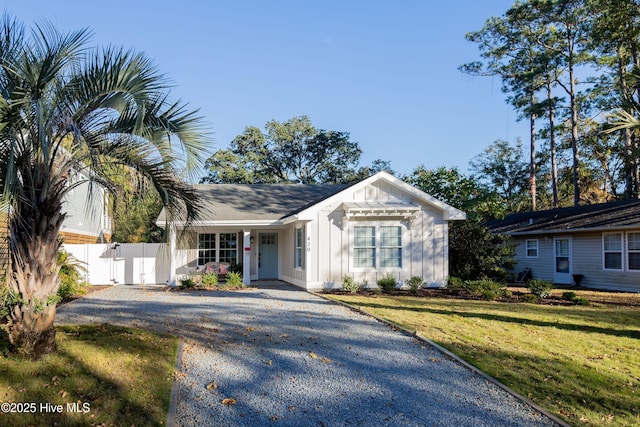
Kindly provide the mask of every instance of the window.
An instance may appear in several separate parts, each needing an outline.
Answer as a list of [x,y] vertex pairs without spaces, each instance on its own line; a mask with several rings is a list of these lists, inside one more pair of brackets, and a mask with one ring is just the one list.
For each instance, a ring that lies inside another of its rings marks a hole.
[[198,265],[203,265],[209,262],[216,261],[216,234],[198,234]]
[[353,243],[353,267],[358,269],[369,268],[402,268],[402,227],[398,226],[354,226],[353,231],[354,240]]
[[393,267],[397,268],[401,267],[402,254],[401,237],[401,227],[397,226],[382,226],[380,229],[380,268],[389,268]]
[[294,259],[294,268],[304,268],[304,230],[301,228],[296,228],[295,230]]
[[220,251],[219,262],[226,262],[232,264],[237,264],[237,233],[220,233]]
[[538,256],[538,242],[537,238],[532,240],[526,240],[526,258],[537,258]]
[[238,237],[237,233],[203,233],[198,235],[198,265],[203,265],[209,262],[225,262],[236,265],[238,253],[237,246]]
[[629,270],[640,270],[640,232],[631,232],[627,234],[627,264]]
[[603,255],[604,259],[603,262],[605,270],[622,270],[622,233],[610,233],[606,234],[603,234]]
[[376,238],[375,236],[376,228],[371,226],[354,226],[354,267],[359,268],[375,268],[376,264]]

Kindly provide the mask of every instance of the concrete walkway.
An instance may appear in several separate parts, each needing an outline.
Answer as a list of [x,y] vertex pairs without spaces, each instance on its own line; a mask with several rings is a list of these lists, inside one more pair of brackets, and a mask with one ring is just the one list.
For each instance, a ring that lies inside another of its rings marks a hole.
[[[163,287],[118,286],[94,293],[58,308],[57,324],[109,323],[167,332],[183,337],[178,369],[180,373],[174,387],[174,402],[167,425],[192,426],[258,426],[262,425],[311,426],[545,426],[556,425],[553,421],[430,346],[375,320],[280,282],[262,282],[252,289],[241,291],[168,291]],[[222,404],[225,398],[234,398],[235,405]]]

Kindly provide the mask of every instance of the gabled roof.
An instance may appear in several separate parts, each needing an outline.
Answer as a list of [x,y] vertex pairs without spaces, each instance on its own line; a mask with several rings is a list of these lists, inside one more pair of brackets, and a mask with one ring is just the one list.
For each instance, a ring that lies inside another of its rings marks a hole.
[[521,234],[558,233],[570,231],[594,231],[633,228],[640,228],[640,200],[635,199],[621,201],[540,211],[511,214],[500,220],[493,220],[485,223],[492,232],[506,234]]
[[[284,224],[299,220],[308,220],[319,208],[335,203],[350,202],[353,200],[344,200],[346,190],[355,191],[377,181],[386,181],[412,196],[414,200],[419,201],[442,211],[445,220],[454,220],[465,219],[465,213],[448,205],[383,171],[351,185],[341,184],[205,184],[193,186],[201,199],[201,217],[195,224],[221,225],[242,222],[249,224]],[[369,210],[386,210],[393,209],[394,212],[402,212],[420,209],[416,206],[385,201],[375,205],[371,203],[366,204]],[[164,226],[167,217],[164,208],[157,219],[157,225]],[[363,210],[362,206],[349,208],[355,210]]]

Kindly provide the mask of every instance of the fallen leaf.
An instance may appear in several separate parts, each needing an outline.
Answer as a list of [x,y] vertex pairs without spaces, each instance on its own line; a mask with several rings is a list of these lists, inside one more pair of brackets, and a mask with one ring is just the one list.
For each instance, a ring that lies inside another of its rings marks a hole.
[[222,404],[227,405],[235,405],[237,402],[238,401],[234,398],[226,398],[222,400]]
[[206,389],[209,390],[213,390],[218,388],[217,382],[213,381],[206,385]]
[[314,359],[318,359],[318,355],[315,353],[310,351],[309,354],[310,357]]
[[321,362],[326,363],[331,363],[331,360],[329,358],[323,357],[321,360]]
[[263,360],[263,364],[264,363],[268,365],[272,365],[273,364],[272,360]]

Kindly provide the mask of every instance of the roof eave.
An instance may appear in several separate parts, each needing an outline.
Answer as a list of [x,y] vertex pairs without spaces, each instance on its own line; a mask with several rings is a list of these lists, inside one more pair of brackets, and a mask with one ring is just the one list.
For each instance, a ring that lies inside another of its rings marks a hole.
[[640,229],[640,223],[635,225],[616,226],[600,227],[587,227],[579,228],[557,229],[543,229],[526,231],[504,232],[496,232],[497,234],[501,234],[515,236],[536,235],[543,234],[560,234],[575,233],[598,232],[622,231],[636,229]]

